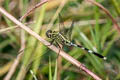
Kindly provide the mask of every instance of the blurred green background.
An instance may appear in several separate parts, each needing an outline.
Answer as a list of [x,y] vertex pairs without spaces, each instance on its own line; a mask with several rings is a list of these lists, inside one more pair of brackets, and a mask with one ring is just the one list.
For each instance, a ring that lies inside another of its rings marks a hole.
[[[49,41],[51,41],[45,36],[45,32],[49,29],[55,30],[59,30],[59,24],[64,22],[65,28],[62,25],[60,26],[62,29],[68,29],[73,21],[75,21],[74,26],[72,33],[72,42],[82,45],[107,57],[107,60],[105,61],[93,55],[88,53],[85,51],[75,47],[72,47],[64,46],[63,50],[85,65],[86,67],[104,80],[120,80],[120,37],[119,39],[120,34],[117,29],[115,29],[113,24],[110,18],[100,9],[96,6],[84,0],[53,0],[43,5],[39,8],[38,8],[31,14],[27,17],[25,18],[23,22],[27,25],[34,31],[40,35],[43,38]],[[24,55],[23,55],[21,60],[11,79],[12,80],[34,80],[33,76],[30,72],[30,68],[33,71],[36,76],[38,80],[93,80],[93,78],[88,75],[81,70],[74,66],[69,62],[59,56],[58,60],[57,58],[56,60],[57,55],[51,50],[49,49],[26,32],[23,31],[25,40],[25,46]],[[9,20],[4,16],[0,14],[0,80],[2,80],[6,75],[9,70],[11,65],[12,65],[13,61],[19,53],[19,50],[21,46],[20,28],[15,28],[8,31],[4,31],[4,33],[2,30],[9,27],[15,27],[15,24]],[[36,4],[40,2],[40,0],[0,0],[0,5],[4,8],[11,14],[18,19],[22,16],[31,8]],[[120,0],[95,0],[98,2],[108,9],[112,15],[118,23],[119,25],[120,19]],[[59,19],[58,13],[62,15],[62,19]]]

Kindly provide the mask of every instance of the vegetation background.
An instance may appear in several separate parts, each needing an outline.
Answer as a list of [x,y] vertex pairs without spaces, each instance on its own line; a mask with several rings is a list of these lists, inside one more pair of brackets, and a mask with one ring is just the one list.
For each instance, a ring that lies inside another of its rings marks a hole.
[[[62,29],[68,29],[73,21],[75,21],[74,27],[72,33],[72,42],[83,45],[83,46],[100,53],[102,55],[106,56],[108,60],[103,60],[93,55],[88,53],[85,51],[75,47],[72,47],[64,46],[63,50],[76,59],[82,63],[90,70],[100,77],[101,79],[106,80],[120,80],[120,42],[119,38],[120,34],[116,28],[114,28],[114,26],[110,18],[100,9],[95,5],[88,2],[84,0],[53,0],[43,5],[39,8],[37,8],[34,12],[24,19],[24,23],[35,32],[37,33],[43,38],[49,41],[49,39],[45,37],[45,32],[49,29],[55,30],[59,30],[59,24],[64,22],[65,28],[63,28],[63,27],[62,23],[60,26]],[[20,28],[16,28],[16,25],[11,21],[1,14],[0,15],[0,80],[4,79],[10,69],[11,66],[19,53],[25,53],[22,56],[17,68],[12,76],[11,80],[35,80],[36,76],[38,80],[92,80],[94,79],[87,74],[77,68],[69,62],[59,56],[58,59],[56,54],[38,41],[33,37],[26,32],[21,30]],[[18,19],[22,16],[31,8],[41,1],[39,0],[0,0],[0,6],[1,6],[6,9],[9,13]],[[120,17],[120,0],[96,0],[97,2],[101,4],[108,10],[109,10],[112,15],[118,23],[119,25],[120,20],[119,15]],[[21,44],[21,40],[22,40],[25,39],[25,49],[20,51]],[[62,18],[59,18],[58,14],[62,14]],[[34,74],[30,73],[30,70],[32,70]],[[11,28],[7,31],[6,28]],[[23,35],[21,37],[21,33],[22,31]],[[35,77],[34,76],[35,73]]]

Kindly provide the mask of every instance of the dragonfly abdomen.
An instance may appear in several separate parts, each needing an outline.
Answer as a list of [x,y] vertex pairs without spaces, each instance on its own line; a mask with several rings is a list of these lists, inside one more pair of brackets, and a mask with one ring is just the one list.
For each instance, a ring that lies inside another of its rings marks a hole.
[[99,57],[104,59],[105,61],[106,59],[107,58],[103,56],[98,53],[91,50],[80,45],[75,44],[71,43],[72,46],[75,46],[80,48],[88,52],[89,53],[93,54]]

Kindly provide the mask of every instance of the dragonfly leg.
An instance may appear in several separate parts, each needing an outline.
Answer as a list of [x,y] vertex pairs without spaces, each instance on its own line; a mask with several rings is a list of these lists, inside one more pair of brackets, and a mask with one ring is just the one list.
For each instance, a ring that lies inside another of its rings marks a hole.
[[59,49],[59,51],[57,55],[57,59],[59,56],[59,54],[63,47],[61,44],[60,46],[58,42],[55,43],[58,45]]
[[51,46],[53,44],[55,40],[53,39],[49,45],[46,46]]

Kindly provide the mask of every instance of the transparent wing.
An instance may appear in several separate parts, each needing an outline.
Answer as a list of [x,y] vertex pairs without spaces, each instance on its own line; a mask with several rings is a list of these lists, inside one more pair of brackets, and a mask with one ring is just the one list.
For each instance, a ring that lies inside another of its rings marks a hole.
[[72,32],[74,24],[74,21],[72,21],[72,23],[68,31],[67,32],[68,39],[71,41],[72,39]]
[[[63,19],[60,13],[59,15],[59,31],[63,36],[71,41],[72,40],[71,36],[72,38],[71,34],[72,36],[73,25],[74,27],[74,22],[73,20],[69,29],[67,27],[66,29],[63,21],[62,22]],[[62,25],[62,29],[61,27]]]
[[60,33],[65,35],[66,32],[65,31],[66,27],[65,29],[64,21],[62,21],[63,19],[60,13],[59,16],[59,31]]

